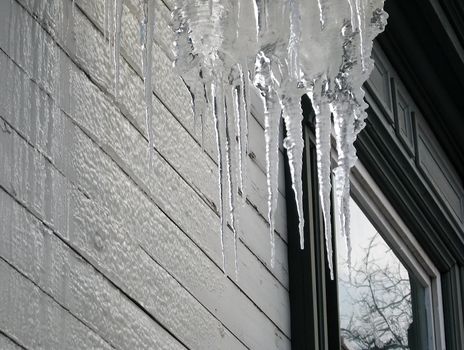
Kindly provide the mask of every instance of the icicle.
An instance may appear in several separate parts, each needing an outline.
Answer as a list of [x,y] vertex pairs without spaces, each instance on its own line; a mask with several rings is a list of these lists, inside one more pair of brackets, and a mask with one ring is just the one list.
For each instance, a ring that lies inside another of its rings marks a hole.
[[240,164],[239,159],[241,155],[240,122],[239,98],[240,84],[240,75],[241,71],[239,65],[235,65],[231,70],[229,77],[229,82],[230,88],[226,96],[227,116],[227,125],[228,167],[229,191],[230,219],[233,233],[234,253],[234,262],[236,279],[238,276],[237,243],[237,239],[239,231],[239,212],[240,208],[238,200],[238,190],[240,182]]
[[274,267],[275,255],[275,242],[274,223],[275,213],[277,208],[278,190],[278,183],[279,143],[279,130],[281,114],[281,106],[276,97],[271,95],[271,96],[267,98],[265,114],[265,128],[267,176],[268,200],[268,217],[270,225],[271,255],[271,267]]
[[277,208],[278,188],[279,141],[279,131],[281,115],[281,104],[277,93],[275,89],[277,83],[272,71],[270,59],[261,51],[257,57],[255,71],[256,69],[255,86],[259,89],[264,100],[265,113],[265,132],[266,154],[266,169],[268,197],[268,218],[270,226],[271,262],[271,267],[274,267],[275,244],[274,221],[275,213]]
[[200,143],[203,149],[204,139],[204,120],[206,120],[206,116],[209,111],[209,102],[207,88],[204,81],[202,71],[193,70],[187,74],[181,77],[188,90],[190,94],[192,99],[194,120],[193,121],[194,131],[197,132],[200,130]]
[[241,66],[237,63],[231,70],[229,78],[229,82],[231,89],[229,98],[233,107],[233,112],[235,131],[235,135],[233,139],[235,139],[235,156],[237,159],[237,172],[236,176],[238,180],[237,188],[243,189],[244,151],[245,144],[246,142],[244,138],[243,125],[245,117],[244,105],[244,97],[243,74]]
[[277,209],[278,187],[279,141],[279,132],[281,113],[281,107],[277,97],[272,95],[267,98],[265,116],[265,129],[266,151],[268,202],[268,217],[270,225],[271,253],[271,267],[274,267],[275,255],[275,242],[274,223],[275,213]]
[[302,173],[303,166],[302,162],[304,143],[302,135],[303,133],[302,127],[303,116],[301,106],[299,102],[300,98],[292,99],[283,102],[284,106],[283,113],[287,134],[286,138],[284,140],[284,146],[287,150],[288,159],[291,176],[293,192],[294,191],[299,221],[300,248],[304,250],[304,224],[303,201],[303,196]]
[[236,142],[236,153],[238,157],[238,173],[239,187],[242,191],[244,182],[243,179],[244,151],[243,153],[244,143],[244,138],[242,135],[243,128],[242,124],[244,121],[245,113],[243,109],[244,90],[243,83],[243,73],[241,67],[237,64],[238,74],[239,74],[238,78],[239,80],[238,85],[232,85],[232,95],[234,107],[235,124]]
[[209,108],[213,102],[208,100],[210,95],[207,90],[206,75],[200,62],[200,57],[197,55],[193,57],[192,53],[194,50],[193,44],[189,35],[189,31],[184,20],[184,15],[180,8],[176,8],[172,15],[173,21],[171,25],[175,30],[177,35],[177,39],[174,43],[176,56],[177,58],[175,64],[176,69],[180,74],[183,81],[190,93],[192,98],[194,122],[193,120],[194,131],[197,132],[200,128],[200,142],[203,149],[204,137],[204,120],[206,120],[206,115],[210,113]]
[[337,206],[340,210],[339,217],[337,218],[342,236],[345,238],[348,250],[348,264],[351,265],[351,250],[350,239],[349,216],[350,185],[349,178],[349,174],[351,167],[355,164],[356,158],[356,151],[353,144],[355,140],[356,136],[354,132],[355,122],[355,116],[353,102],[349,100],[344,100],[340,101],[336,101],[332,103],[332,111],[334,119],[334,130],[337,146],[337,151],[338,157],[337,162],[337,166],[334,170],[334,183],[335,199],[337,202]]
[[234,128],[234,115],[233,117],[234,110],[231,92],[230,90],[225,93],[224,115],[225,121],[225,142],[224,146],[225,150],[225,162],[227,186],[228,200],[228,204],[230,223],[232,227],[234,242],[234,249],[235,247],[236,238],[235,221],[235,195],[234,191],[236,183],[235,173],[236,169],[232,169],[233,148]]
[[242,204],[244,205],[246,201],[247,193],[246,183],[248,154],[248,123],[250,116],[250,85],[249,72],[247,62],[243,66],[244,68],[241,73],[241,88],[242,90],[240,103],[241,107],[242,114],[240,116],[240,137],[241,141],[240,170],[240,180],[242,196]]
[[149,146],[148,155],[149,153],[149,172],[152,169],[154,156],[154,138],[153,115],[153,109],[152,100],[153,96],[152,89],[153,88],[152,81],[152,66],[153,54],[152,52],[154,36],[154,28],[155,30],[154,21],[155,16],[154,7],[154,0],[144,0],[144,18],[142,24],[142,31],[143,35],[142,40],[142,60],[143,72],[144,88],[146,111],[146,123]]
[[216,139],[218,163],[219,198],[220,228],[220,240],[222,259],[222,268],[225,274],[225,266],[224,239],[224,234],[227,228],[227,222],[225,214],[225,209],[227,205],[226,193],[227,181],[224,167],[225,167],[226,150],[225,149],[225,130],[226,126],[224,112],[224,98],[222,90],[222,80],[220,77],[216,77],[216,81],[211,84],[211,100],[214,104],[213,111],[214,124],[215,124]]
[[299,59],[300,51],[301,23],[299,4],[297,0],[290,0],[290,35],[288,47],[288,59],[289,73],[290,77],[296,80],[300,80],[300,57]]
[[256,26],[256,41],[258,41],[259,31],[260,31],[259,20],[260,16],[259,13],[258,2],[261,0],[253,0],[253,4],[254,14]]
[[300,248],[304,250],[304,218],[303,207],[302,164],[303,150],[304,146],[302,125],[303,117],[301,106],[301,97],[305,83],[301,81],[300,45],[301,29],[301,16],[298,0],[290,0],[289,4],[290,16],[290,35],[287,50],[288,57],[286,66],[287,70],[283,75],[280,69],[283,79],[282,85],[279,89],[283,106],[283,116],[285,123],[287,135],[284,141],[284,146],[287,150],[288,159],[292,183],[292,188],[294,192],[299,221]]
[[[360,40],[362,39],[362,43],[360,42],[360,52],[361,62],[362,72],[365,73],[367,69],[365,53],[365,45],[368,39],[368,35],[366,27],[366,22],[365,17],[366,19],[365,10],[365,3],[364,5],[365,0],[360,0],[361,10],[361,21],[360,25],[362,29],[362,36],[360,32]],[[369,57],[366,58],[369,59]],[[366,78],[368,77],[367,75]]]
[[[231,167],[230,174],[232,175],[231,198],[231,220],[234,238],[234,246],[235,268],[236,278],[238,278],[238,263],[237,248],[238,234],[240,231],[240,220],[239,216],[240,210],[245,204],[246,197],[244,177],[246,173],[247,149],[248,119],[248,111],[246,103],[248,86],[246,86],[243,70],[239,63],[232,67],[229,79],[229,83],[231,87],[229,98],[228,106],[233,106],[233,114],[228,112],[228,128],[229,132],[233,131],[235,125],[235,132],[234,137],[231,137],[230,151],[232,151],[232,145],[235,140],[235,152],[230,152],[231,157],[230,162]],[[240,206],[238,200],[238,189],[240,188],[242,192]]]
[[354,7],[353,0],[347,0],[350,10],[350,22],[352,27],[354,28],[356,24],[355,11]]
[[114,90],[115,92],[114,95],[116,99],[118,96],[118,87],[120,75],[120,56],[121,36],[122,16],[123,4],[123,0],[115,0],[115,21],[114,44],[114,67],[115,71],[114,80]]
[[319,9],[319,18],[322,30],[325,29],[326,19],[326,1],[328,0],[317,0]]
[[330,154],[331,146],[331,114],[326,96],[328,88],[327,81],[321,85],[317,85],[316,91],[314,91],[312,99],[315,112],[316,151],[318,172],[319,194],[323,217],[327,256],[327,260],[332,280],[333,278],[333,258],[332,239],[331,206],[331,179],[330,170],[331,158]]
[[357,28],[359,32],[359,39],[360,43],[359,44],[360,54],[362,69],[364,71],[366,70],[364,54],[364,33],[363,22],[364,24],[363,17],[363,0],[355,0],[355,4],[357,17]]

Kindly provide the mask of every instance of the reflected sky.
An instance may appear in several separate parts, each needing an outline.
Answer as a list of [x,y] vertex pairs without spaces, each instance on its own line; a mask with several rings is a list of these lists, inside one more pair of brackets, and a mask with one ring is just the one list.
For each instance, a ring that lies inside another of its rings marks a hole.
[[348,349],[353,350],[376,349],[408,349],[408,329],[412,321],[411,289],[408,272],[356,203],[351,199],[350,204],[351,216],[352,265],[351,272],[348,265],[346,244],[344,238],[340,237],[339,230],[336,230],[338,269],[340,319],[341,333]]

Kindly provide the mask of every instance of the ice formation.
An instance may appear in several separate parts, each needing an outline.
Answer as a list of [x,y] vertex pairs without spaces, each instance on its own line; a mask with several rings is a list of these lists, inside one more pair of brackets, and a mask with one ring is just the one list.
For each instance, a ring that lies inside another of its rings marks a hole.
[[[324,221],[328,261],[332,270],[331,211],[331,183],[333,183],[334,199],[340,212],[336,219],[349,245],[349,173],[356,160],[356,152],[353,143],[364,124],[366,106],[362,85],[369,76],[373,63],[370,57],[373,38],[385,28],[387,16],[383,10],[383,0],[177,0],[172,25],[176,33],[176,68],[191,92],[196,125],[201,124],[208,113],[213,114],[216,134],[219,174],[222,257],[225,269],[224,236],[229,222],[234,235],[235,255],[239,221],[239,209],[246,197],[244,186],[246,174],[247,142],[247,125],[250,112],[250,89],[256,89],[262,99],[264,107],[268,200],[268,218],[270,226],[271,264],[274,265],[274,217],[277,205],[277,196],[279,149],[279,128],[281,120],[285,123],[286,135],[284,142],[288,157],[293,189],[300,219],[299,229],[301,249],[304,249],[302,185],[302,159],[303,151],[301,97],[305,93],[311,98],[316,116],[316,140],[319,192]],[[337,154],[336,166],[331,181],[331,135],[335,137]]]

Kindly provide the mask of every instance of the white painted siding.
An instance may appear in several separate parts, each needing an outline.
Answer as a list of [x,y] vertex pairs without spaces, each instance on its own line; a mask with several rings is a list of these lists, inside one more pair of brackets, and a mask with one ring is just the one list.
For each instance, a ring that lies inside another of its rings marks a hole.
[[276,268],[271,269],[266,197],[263,122],[260,108],[253,108],[254,116],[250,123],[250,148],[247,204],[243,211],[239,246],[239,280],[235,281],[233,270],[232,231],[226,232],[227,276],[222,273],[219,231],[217,169],[212,120],[207,121],[205,147],[201,148],[198,129],[194,131],[189,92],[172,68],[172,33],[168,26],[171,1],[157,1],[157,31],[154,52],[155,161],[153,172],[148,171],[140,48],[138,43],[141,0],[124,0],[120,96],[116,101],[113,96],[113,67],[108,45],[103,36],[103,0],[77,0],[73,12],[71,0],[0,0],[0,349],[7,349],[264,349],[290,349],[290,329],[284,184],[280,181],[279,210],[277,217]]

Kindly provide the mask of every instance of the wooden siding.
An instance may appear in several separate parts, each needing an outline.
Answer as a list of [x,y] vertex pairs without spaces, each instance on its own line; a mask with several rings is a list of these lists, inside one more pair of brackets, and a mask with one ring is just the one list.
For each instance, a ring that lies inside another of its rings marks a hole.
[[156,1],[156,32],[154,54],[155,157],[153,171],[148,169],[139,33],[141,1],[124,0],[120,95],[116,100],[113,96],[113,65],[108,43],[103,36],[103,0],[77,0],[73,11],[72,0],[35,1],[31,0],[5,0],[0,2],[0,198],[0,348],[93,349],[290,349],[286,216],[284,182],[281,178],[277,220],[276,266],[271,270],[267,210],[263,125],[259,107],[254,108],[254,116],[250,123],[250,148],[247,203],[241,214],[242,222],[238,247],[239,275],[236,282],[233,269],[232,230],[226,232],[227,277],[222,271],[219,232],[217,169],[212,119],[207,120],[204,148],[200,144],[200,132],[194,128],[189,92],[172,68],[172,31],[168,28],[171,2]]

